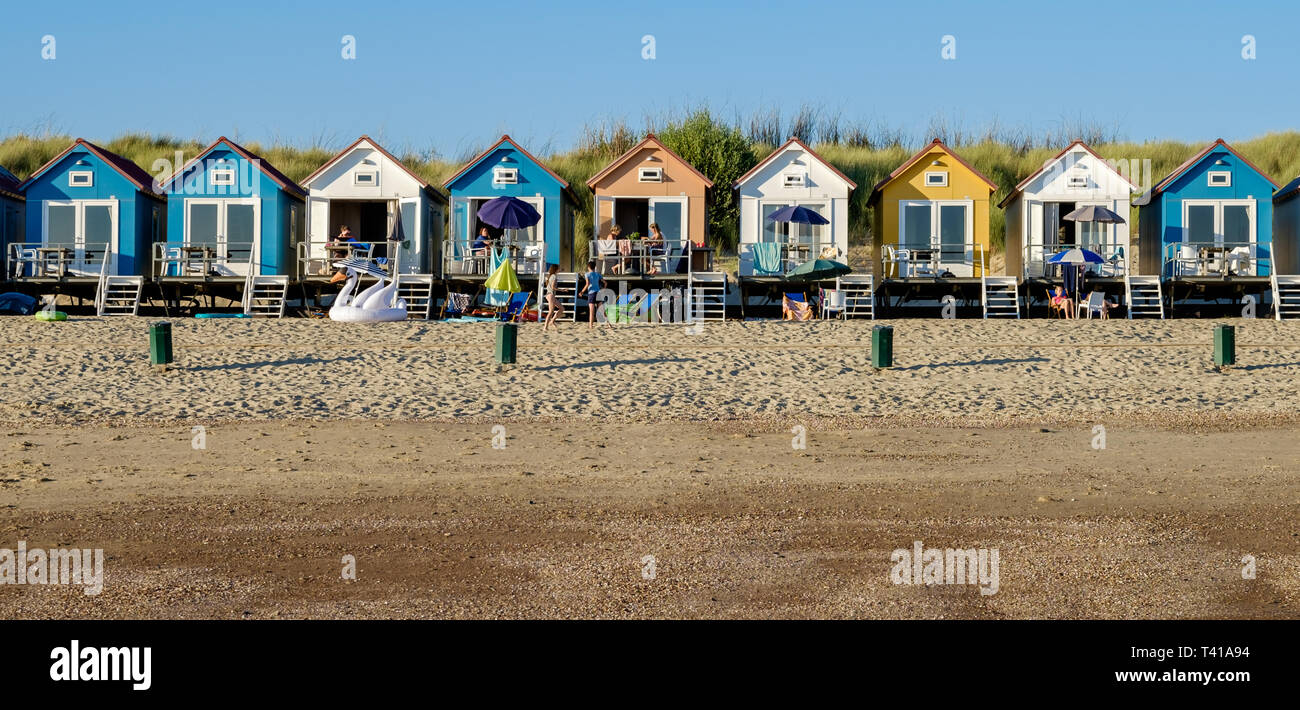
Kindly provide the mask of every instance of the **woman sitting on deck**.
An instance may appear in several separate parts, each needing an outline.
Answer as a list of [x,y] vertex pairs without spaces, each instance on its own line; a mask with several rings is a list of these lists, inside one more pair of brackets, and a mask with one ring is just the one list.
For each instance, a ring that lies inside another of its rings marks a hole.
[[646,268],[643,270],[646,276],[653,276],[659,274],[659,269],[653,258],[654,256],[665,254],[665,244],[664,237],[657,222],[649,224],[650,236],[646,239],[645,244],[646,254],[652,257],[647,261]]

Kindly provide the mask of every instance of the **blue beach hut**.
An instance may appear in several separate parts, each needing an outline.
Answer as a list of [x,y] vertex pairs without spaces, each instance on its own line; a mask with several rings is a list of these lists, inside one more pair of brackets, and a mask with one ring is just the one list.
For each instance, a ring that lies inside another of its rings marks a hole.
[[[11,243],[22,243],[24,236],[22,226],[23,222],[24,202],[20,189],[21,181],[4,167],[0,165],[0,245],[3,249],[3,254],[8,255]],[[10,274],[7,270],[4,278],[10,278]]]
[[223,136],[160,185],[168,200],[167,240],[157,247],[159,277],[184,276],[200,263],[204,276],[245,277],[252,263],[254,275],[292,276],[297,246],[304,234],[306,191],[264,159]]
[[25,200],[25,242],[8,244],[10,277],[68,279],[98,278],[107,256],[109,275],[144,276],[148,271],[150,242],[161,237],[166,204],[152,176],[133,162],[81,138],[35,172],[19,188]]
[[1273,192],[1279,185],[1220,138],[1199,152],[1159,182],[1135,202],[1139,209],[1139,273],[1172,278],[1203,276],[1269,276],[1272,271]]
[[[475,275],[486,278],[492,256],[506,246],[516,271],[522,277],[537,277],[547,264],[558,264],[562,272],[573,269],[574,213],[577,202],[569,183],[505,134],[500,140],[477,156],[443,184],[450,194],[451,222],[449,239],[443,250],[444,276],[451,278]],[[481,221],[476,214],[487,201],[502,196],[513,196],[530,204],[541,214],[541,221],[529,229],[503,231]],[[474,247],[474,243],[482,227],[487,227],[496,249],[492,253]]]

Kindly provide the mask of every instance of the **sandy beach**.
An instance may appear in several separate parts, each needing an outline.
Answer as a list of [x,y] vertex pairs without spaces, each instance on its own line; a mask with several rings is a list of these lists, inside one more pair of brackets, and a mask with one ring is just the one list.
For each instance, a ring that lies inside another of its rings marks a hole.
[[[162,375],[148,366],[145,319],[77,319],[57,325],[6,317],[0,327],[9,362],[0,380],[0,546],[103,547],[107,560],[102,594],[61,586],[0,586],[1,618],[677,618],[1294,618],[1300,614],[1299,464],[1300,325],[1237,320],[1238,366],[1224,373],[1212,369],[1209,321],[895,321],[897,368],[876,373],[869,366],[870,322],[709,324],[697,335],[672,326],[628,326],[604,333],[567,323],[557,335],[524,328],[516,367],[493,366],[490,326],[413,322],[371,327],[316,321],[173,321],[177,367]],[[1001,586],[992,596],[968,587],[892,584],[890,553],[917,541],[936,547],[999,549]],[[356,580],[340,575],[345,554],[356,559]],[[806,449],[792,447],[796,424],[806,431]],[[1241,576],[1245,556],[1255,559],[1256,577]],[[194,426],[204,426],[204,449],[194,449]]]
[[522,329],[518,364],[499,371],[492,361],[493,326],[475,323],[340,324],[324,320],[174,320],[173,325],[177,364],[163,376],[148,365],[146,320],[78,318],[58,325],[10,317],[0,320],[0,345],[8,357],[0,422],[213,421],[296,418],[327,420],[350,417],[447,421],[547,418],[708,421],[739,418],[887,420],[902,423],[1081,422],[1100,417],[1129,417],[1149,422],[1292,415],[1300,398],[1300,324],[1267,320],[1237,321],[1238,368],[1222,374],[1212,368],[1211,321],[902,320],[873,322],[895,326],[895,369],[876,373],[870,366],[870,321],[791,323],[764,321],[709,323],[696,335],[677,325],[626,325],[607,332],[569,323],[558,333],[544,334],[534,325]]

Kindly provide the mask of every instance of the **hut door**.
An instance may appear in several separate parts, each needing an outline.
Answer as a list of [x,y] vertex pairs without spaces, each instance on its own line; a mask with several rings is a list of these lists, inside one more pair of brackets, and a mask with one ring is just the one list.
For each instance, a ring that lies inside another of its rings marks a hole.
[[973,252],[974,246],[967,237],[971,226],[969,205],[965,203],[939,203],[937,207],[938,216],[937,239],[940,256],[940,266],[945,270],[950,271],[957,276],[972,276],[974,271],[973,267],[975,260]]
[[[687,222],[687,198],[671,198],[669,199],[651,199],[649,203],[649,223],[657,223],[665,239],[666,244],[671,248],[675,242],[683,248]],[[647,228],[647,237],[649,232]]]
[[400,251],[400,262],[399,266],[401,273],[424,273],[424,261],[426,252],[419,217],[419,199],[400,199],[398,215],[402,223],[404,243],[398,247]]
[[600,239],[607,236],[614,223],[614,199],[610,197],[597,196],[596,199],[596,210],[593,221],[594,225],[594,239]]
[[[77,201],[46,201],[43,240],[46,246],[71,248],[71,262],[66,262],[70,272],[77,275],[98,275],[104,257],[111,259],[118,249],[117,226],[117,202],[113,200],[81,200]],[[116,263],[110,262],[110,268],[116,270]]]

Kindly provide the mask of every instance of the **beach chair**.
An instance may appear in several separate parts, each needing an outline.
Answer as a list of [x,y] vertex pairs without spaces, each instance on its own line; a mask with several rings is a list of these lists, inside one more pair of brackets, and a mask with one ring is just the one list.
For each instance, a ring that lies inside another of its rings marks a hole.
[[883,278],[898,277],[898,257],[893,246],[887,245],[882,245],[882,266]]
[[1058,304],[1053,301],[1054,295],[1051,288],[1045,290],[1049,312],[1052,317],[1059,317],[1064,318],[1068,316],[1065,309],[1064,305]]
[[814,313],[812,306],[807,302],[805,294],[798,292],[783,294],[783,320],[809,321],[813,319]]
[[531,298],[532,292],[512,293],[505,311],[501,314],[500,319],[505,322],[514,322],[518,321]]
[[1104,293],[1099,291],[1091,291],[1086,301],[1078,305],[1078,315],[1082,315],[1086,312],[1086,318],[1091,320],[1093,313],[1097,313],[1101,319],[1107,319],[1108,315],[1109,305],[1106,301]]
[[820,289],[821,318],[825,319],[833,316],[843,318],[845,313],[846,305],[846,295],[845,291],[837,289]]
[[597,262],[597,267],[602,274],[606,273],[606,265],[611,261],[617,261],[618,248],[615,239],[597,239],[595,242],[595,248],[594,257]]
[[439,318],[444,319],[451,317],[461,317],[469,315],[473,310],[476,295],[453,292],[449,292],[443,302]]

